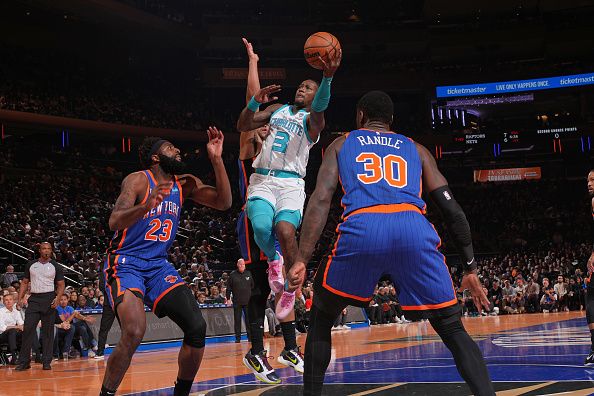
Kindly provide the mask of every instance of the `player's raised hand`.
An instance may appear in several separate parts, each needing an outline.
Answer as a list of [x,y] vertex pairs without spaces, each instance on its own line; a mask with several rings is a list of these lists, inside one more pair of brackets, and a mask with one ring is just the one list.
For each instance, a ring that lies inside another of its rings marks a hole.
[[328,62],[324,61],[321,57],[318,57],[318,59],[323,65],[323,76],[326,77],[333,77],[333,76],[340,65],[342,57],[342,49],[338,49],[338,54],[334,57]]
[[170,193],[173,186],[173,182],[169,181],[171,182],[162,183],[158,185],[152,190],[147,199],[145,205],[146,209],[150,210],[158,206]]
[[247,54],[250,62],[253,61],[258,62],[259,60],[259,56],[254,52],[252,44],[245,38],[242,38],[242,40],[246,48]]
[[278,97],[273,95],[278,92],[282,90],[280,85],[273,84],[260,89],[255,93],[254,98],[259,103],[263,104],[278,100]]
[[488,299],[480,281],[475,271],[473,271],[464,275],[461,284],[461,289],[464,290],[468,289],[470,291],[473,301],[479,312],[484,308],[487,312],[490,311],[490,303]]
[[306,267],[305,263],[301,261],[296,261],[291,267],[287,276],[288,284],[288,290],[292,292],[299,288],[305,280],[306,274]]
[[214,127],[210,126],[207,131],[209,139],[207,146],[207,150],[209,157],[211,160],[215,158],[221,158],[223,150],[223,146],[224,138],[223,132]]

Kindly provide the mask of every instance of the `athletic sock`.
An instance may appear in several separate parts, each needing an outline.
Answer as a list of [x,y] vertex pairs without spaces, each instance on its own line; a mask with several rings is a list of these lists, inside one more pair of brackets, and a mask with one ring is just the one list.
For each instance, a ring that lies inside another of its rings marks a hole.
[[285,322],[281,323],[282,334],[284,339],[285,345],[284,349],[288,351],[297,348],[296,338],[295,321]]
[[189,395],[193,382],[193,380],[185,380],[178,378],[176,379],[174,391],[174,396],[185,396]]

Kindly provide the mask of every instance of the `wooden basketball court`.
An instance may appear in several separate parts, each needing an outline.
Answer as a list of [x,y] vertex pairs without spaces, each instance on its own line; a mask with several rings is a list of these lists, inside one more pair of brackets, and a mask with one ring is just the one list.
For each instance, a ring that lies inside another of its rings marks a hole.
[[[590,339],[583,312],[557,313],[468,318],[463,320],[465,326],[483,351],[498,395],[586,395],[594,393],[594,370],[582,366],[589,349]],[[332,361],[326,377],[325,395],[390,395],[394,394],[441,395],[470,395],[469,390],[458,375],[452,357],[426,321],[401,325],[395,324],[334,331]],[[193,395],[284,395],[297,395],[301,393],[301,378],[295,371],[277,363],[275,359],[283,346],[283,338],[265,338],[265,346],[272,357],[271,363],[283,380],[283,384],[271,386],[258,383],[241,362],[248,349],[248,343],[208,343],[203,364],[193,386]],[[17,372],[10,367],[0,367],[0,395],[98,395],[106,362],[82,358],[52,363],[53,371],[42,371],[40,364],[33,364],[32,370]],[[177,370],[177,347],[137,353],[118,393],[140,395],[172,395],[172,386]],[[298,335],[298,344],[305,346],[305,335]]]

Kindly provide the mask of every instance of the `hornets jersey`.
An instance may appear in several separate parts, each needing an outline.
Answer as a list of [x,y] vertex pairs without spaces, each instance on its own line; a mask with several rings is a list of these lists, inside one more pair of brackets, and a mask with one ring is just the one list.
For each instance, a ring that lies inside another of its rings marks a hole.
[[423,212],[426,206],[421,197],[422,189],[422,163],[414,141],[402,135],[391,132],[382,132],[360,129],[349,133],[338,155],[338,166],[340,179],[344,192],[342,202],[345,216],[355,210],[376,205],[407,203],[416,206]]
[[[162,259],[167,258],[167,251],[175,239],[178,226],[183,199],[181,186],[176,176],[175,182],[168,196],[156,207],[147,212],[143,217],[134,224],[126,229],[117,231],[111,241],[108,253],[120,255],[139,257],[145,260]],[[148,186],[142,203],[146,202],[150,193],[158,184],[150,170],[141,171],[148,178]]]
[[269,122],[270,128],[270,134],[263,143],[261,152],[257,157],[253,164],[254,168],[291,172],[302,178],[305,176],[309,155],[310,148],[317,142],[312,141],[309,134],[307,126],[307,118],[310,113],[302,109],[293,114],[292,106],[288,105],[284,105],[272,114]]

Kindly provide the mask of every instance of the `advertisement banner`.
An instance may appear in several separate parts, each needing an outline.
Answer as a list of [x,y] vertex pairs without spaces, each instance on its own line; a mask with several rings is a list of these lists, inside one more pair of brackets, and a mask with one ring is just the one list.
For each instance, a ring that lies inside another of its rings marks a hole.
[[437,98],[501,94],[530,91],[581,86],[594,84],[594,73],[540,78],[536,79],[508,81],[502,82],[482,83],[452,86],[440,86],[436,87],[436,92]]
[[[259,78],[262,80],[286,80],[286,70],[283,68],[261,68],[258,70]],[[248,72],[248,68],[223,68],[222,71],[223,75],[223,79],[230,80],[247,80]]]
[[541,167],[532,167],[530,168],[513,168],[501,169],[479,170],[474,170],[474,182],[494,182],[507,181],[530,180],[536,180],[541,179]]

